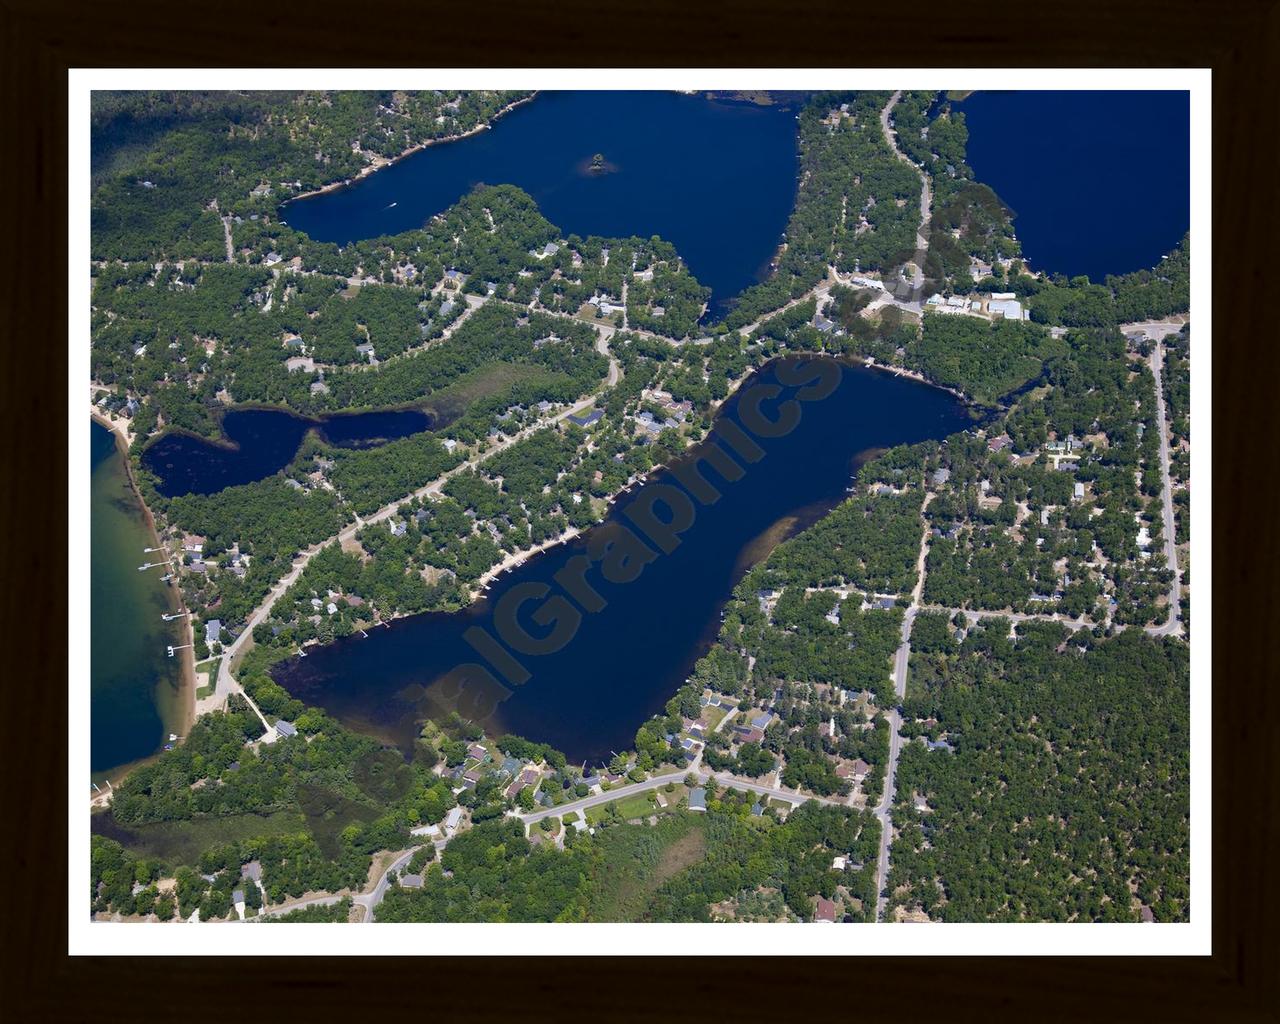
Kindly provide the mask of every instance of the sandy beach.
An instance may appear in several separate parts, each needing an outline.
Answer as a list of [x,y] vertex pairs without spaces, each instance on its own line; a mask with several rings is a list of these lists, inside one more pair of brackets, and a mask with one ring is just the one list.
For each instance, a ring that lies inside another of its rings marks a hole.
[[[190,615],[182,618],[180,643],[188,645],[180,654],[181,662],[181,680],[178,704],[181,711],[179,719],[166,722],[166,728],[185,737],[196,719],[194,653],[193,649],[194,637]],[[143,498],[136,481],[128,452],[133,437],[127,420],[111,417],[91,404],[90,414],[92,419],[113,432],[119,452],[124,462],[127,478],[142,511],[146,528],[150,535],[152,546],[158,548],[162,546],[157,530],[154,516]],[[178,589],[167,588],[171,613],[183,611]]]
[[473,600],[491,582],[506,571],[516,568],[529,558],[535,555],[567,542],[583,532],[577,527],[571,527],[565,532],[538,545],[512,553],[472,583]]

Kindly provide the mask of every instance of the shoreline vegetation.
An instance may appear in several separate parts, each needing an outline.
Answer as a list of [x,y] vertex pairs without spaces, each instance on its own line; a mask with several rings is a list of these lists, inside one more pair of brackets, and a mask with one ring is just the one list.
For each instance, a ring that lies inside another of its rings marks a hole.
[[353,176],[292,196],[280,206],[281,214],[294,202],[337,191],[351,186],[382,169],[393,165],[416,153],[433,146],[461,141],[491,129],[496,122],[510,112],[536,98],[540,91],[536,90],[529,95],[514,101],[493,114],[489,121],[479,124],[466,131],[445,137],[425,140],[410,147],[393,157],[385,157],[373,154],[368,164]]

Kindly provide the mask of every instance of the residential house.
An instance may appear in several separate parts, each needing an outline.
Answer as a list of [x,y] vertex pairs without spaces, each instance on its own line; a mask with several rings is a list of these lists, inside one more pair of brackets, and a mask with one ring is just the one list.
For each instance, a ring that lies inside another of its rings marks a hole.
[[512,757],[506,757],[502,762],[499,769],[502,773],[509,776],[513,776],[520,771],[522,765],[520,761]]
[[571,415],[567,418],[569,422],[584,428],[592,426],[598,422],[603,418],[604,414],[603,410],[595,409],[588,413]]

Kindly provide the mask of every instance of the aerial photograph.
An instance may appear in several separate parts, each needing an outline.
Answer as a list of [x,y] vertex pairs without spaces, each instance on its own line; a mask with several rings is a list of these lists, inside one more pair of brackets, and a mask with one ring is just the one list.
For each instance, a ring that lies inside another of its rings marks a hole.
[[85,928],[134,934],[182,924],[561,922],[746,923],[1189,923],[1191,919],[1191,92],[1143,87],[1129,89],[883,90],[569,90],[92,90],[83,187],[88,187],[88,338],[73,339],[73,432],[90,431],[83,563],[90,615],[83,703],[88,771],[73,771],[73,822],[90,854],[70,890]]

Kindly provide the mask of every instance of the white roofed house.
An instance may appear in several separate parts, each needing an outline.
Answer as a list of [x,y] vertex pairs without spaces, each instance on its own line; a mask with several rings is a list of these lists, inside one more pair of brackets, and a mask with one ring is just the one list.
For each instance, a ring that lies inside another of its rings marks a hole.
[[988,313],[994,316],[1000,316],[1007,320],[1020,320],[1029,319],[1029,315],[1024,311],[1020,303],[1016,298],[1015,293],[1009,292],[993,293],[987,303]]

